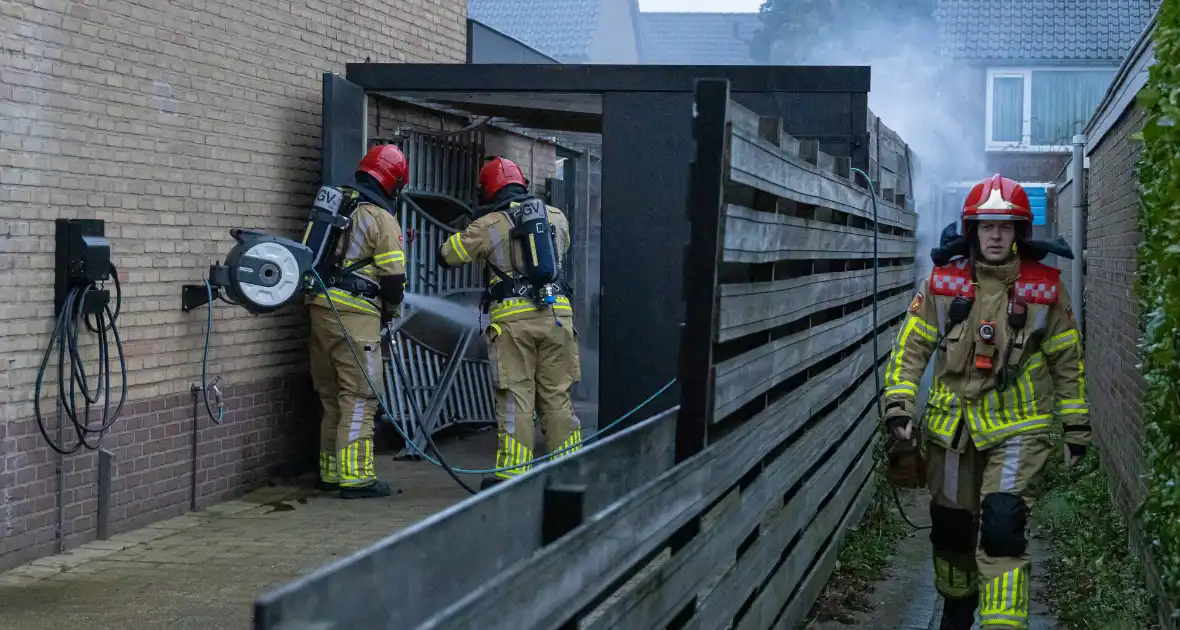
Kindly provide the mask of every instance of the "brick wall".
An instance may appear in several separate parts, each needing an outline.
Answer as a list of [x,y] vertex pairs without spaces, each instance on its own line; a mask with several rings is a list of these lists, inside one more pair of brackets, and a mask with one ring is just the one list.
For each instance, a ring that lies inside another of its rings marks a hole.
[[1140,335],[1139,309],[1134,290],[1138,246],[1142,239],[1137,230],[1138,202],[1135,169],[1141,144],[1128,139],[1128,135],[1141,129],[1144,117],[1142,109],[1133,106],[1123,114],[1115,127],[1090,156],[1086,234],[1089,257],[1087,261],[1085,323],[1087,382],[1096,440],[1103,451],[1117,501],[1128,515],[1142,497],[1143,448],[1142,403],[1145,386],[1137,365],[1139,361],[1137,347]]
[[[0,569],[53,551],[58,457],[43,445],[32,415],[33,381],[52,323],[53,220],[59,217],[103,218],[125,291],[120,327],[126,346],[130,403],[103,443],[115,453],[113,526],[117,531],[187,510],[193,469],[191,385],[199,380],[205,315],[180,312],[180,284],[200,282],[208,265],[229,251],[231,226],[286,231],[297,229],[318,179],[321,72],[343,72],[345,62],[464,61],[465,1],[369,0],[341,3],[265,0],[38,0],[0,4],[0,286],[5,299],[0,308]],[[307,417],[305,327],[297,313],[251,317],[228,306],[218,306],[209,373],[222,376],[227,408],[225,424],[199,431],[196,481],[201,504],[232,496],[263,480],[305,438]],[[86,453],[63,458],[64,530],[68,546],[94,536],[96,456]]]

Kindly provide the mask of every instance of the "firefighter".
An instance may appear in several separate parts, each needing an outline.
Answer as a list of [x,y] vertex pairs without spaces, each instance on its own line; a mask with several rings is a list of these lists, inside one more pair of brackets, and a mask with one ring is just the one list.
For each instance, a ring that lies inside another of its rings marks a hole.
[[[396,199],[408,178],[408,161],[395,145],[379,145],[367,152],[358,165],[354,183],[343,190],[355,205],[348,225],[333,249],[340,262],[339,272],[322,276],[328,288],[327,295],[321,290],[309,297],[311,333],[310,362],[313,384],[323,406],[320,441],[320,489],[337,491],[345,499],[387,497],[393,493],[388,483],[378,480],[374,468],[373,427],[378,401],[372,387],[383,387],[380,333],[393,318],[399,317],[405,289],[404,257],[401,228],[395,216]],[[333,304],[342,322],[338,323],[328,300]],[[359,365],[353,347],[361,360]]]
[[539,415],[550,452],[562,451],[560,456],[581,448],[581,426],[571,407],[570,387],[580,379],[579,355],[569,288],[560,274],[571,244],[567,217],[557,208],[549,207],[528,193],[528,182],[518,165],[499,156],[488,161],[479,173],[479,196],[482,204],[477,217],[464,231],[451,235],[440,247],[439,258],[444,268],[480,261],[485,263],[484,311],[490,319],[484,332],[489,351],[498,428],[498,443],[495,468],[509,468],[481,481],[481,490],[527,471],[534,456],[534,411]]
[[1047,252],[1031,238],[1032,216],[1026,192],[1015,181],[996,175],[975,185],[968,195],[960,219],[959,257],[946,264],[936,254],[935,268],[913,300],[893,348],[885,376],[885,426],[891,440],[911,439],[918,385],[932,356],[934,360],[934,377],[923,416],[928,453],[926,474],[931,495],[930,513],[936,587],[946,600],[940,627],[945,630],[971,629],[977,607],[984,628],[1028,628],[1030,564],[1026,535],[1028,514],[1041,492],[1044,468],[1052,450],[1050,434],[1055,416],[1062,424],[1067,460],[1072,467],[1083,455],[1090,440],[1081,340],[1059,270],[1039,262]]

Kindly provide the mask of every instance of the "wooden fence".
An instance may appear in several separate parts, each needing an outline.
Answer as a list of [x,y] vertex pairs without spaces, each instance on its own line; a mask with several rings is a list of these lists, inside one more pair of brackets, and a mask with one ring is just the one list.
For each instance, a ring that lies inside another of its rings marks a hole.
[[[702,80],[697,85],[694,122],[696,147],[689,207],[692,234],[685,259],[687,309],[681,348],[681,405],[473,498],[262,597],[256,605],[256,629],[522,629],[790,628],[807,613],[832,569],[845,530],[859,519],[870,498],[879,378],[914,283],[914,213],[879,199],[875,225],[872,198],[848,176],[850,166],[782,133],[780,121],[759,117],[730,101],[727,80]],[[873,296],[873,232],[877,232],[881,266]]]

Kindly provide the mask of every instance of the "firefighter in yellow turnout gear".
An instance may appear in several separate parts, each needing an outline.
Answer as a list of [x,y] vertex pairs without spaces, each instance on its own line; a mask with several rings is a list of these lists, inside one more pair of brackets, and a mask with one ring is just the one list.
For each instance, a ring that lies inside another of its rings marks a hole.
[[[408,162],[400,150],[392,145],[381,145],[370,150],[357,167],[356,182],[343,191],[356,206],[333,254],[340,263],[341,273],[323,279],[329,291],[318,291],[308,298],[311,324],[310,365],[313,384],[323,406],[320,442],[320,489],[338,490],[342,498],[378,498],[392,495],[391,486],[377,479],[374,466],[373,433],[378,400],[370,385],[379,389],[383,386],[380,337],[384,324],[399,315],[405,287],[404,257],[401,229],[395,215],[397,193],[408,179]],[[350,337],[363,365],[359,365],[345,333]],[[341,318],[338,324],[332,305]]]
[[997,175],[976,185],[968,196],[962,215],[960,258],[936,267],[913,301],[895,343],[885,374],[885,424],[893,439],[910,439],[918,385],[932,356],[936,369],[923,418],[928,457],[926,474],[931,495],[931,533],[936,587],[945,599],[941,630],[970,630],[977,607],[983,628],[1028,628],[1031,562],[1026,539],[1029,510],[1042,493],[1044,467],[1052,453],[1050,433],[1055,418],[1061,422],[1071,466],[1082,456],[1091,440],[1081,341],[1058,270],[1037,262],[1045,255],[1030,238],[1032,217],[1027,196],[1018,183]]
[[[558,458],[581,448],[581,426],[571,407],[570,387],[580,379],[579,353],[568,289],[559,277],[570,246],[569,224],[562,211],[545,205],[527,193],[527,180],[518,166],[502,157],[488,161],[480,172],[480,197],[486,211],[463,232],[452,235],[440,248],[440,259],[446,268],[484,260],[488,285],[484,300],[490,322],[485,331],[491,366],[499,437],[495,468],[509,468],[483,480],[482,489],[527,471],[534,456],[534,411],[539,415],[550,452],[562,451]],[[549,290],[549,305],[538,304],[536,281],[530,281],[524,261],[536,262],[551,250],[554,278],[543,290]],[[545,226],[544,220],[521,226],[521,211],[531,207],[546,215],[548,230],[533,240],[521,232],[535,224]]]

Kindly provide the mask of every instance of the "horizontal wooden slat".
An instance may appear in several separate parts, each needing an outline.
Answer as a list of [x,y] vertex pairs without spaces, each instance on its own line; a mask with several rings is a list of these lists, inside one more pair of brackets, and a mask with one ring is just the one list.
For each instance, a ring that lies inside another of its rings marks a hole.
[[[799,505],[796,509],[806,514],[815,515],[802,536],[796,543],[783,564],[778,569],[770,580],[759,592],[748,612],[737,626],[736,630],[758,630],[770,628],[794,590],[808,575],[807,568],[816,557],[822,554],[825,542],[833,535],[858,496],[867,484],[873,463],[871,448],[864,448],[845,477],[843,462],[815,476],[824,475],[834,479],[841,485],[835,495],[822,508],[817,504]],[[873,423],[863,422],[863,426],[873,427]],[[858,444],[854,443],[847,446],[855,448]]]
[[[783,260],[837,259],[873,258],[873,231],[760,211],[728,204],[726,214],[723,261],[727,262],[748,263],[765,263]],[[913,238],[878,234],[878,255],[887,258],[915,256],[916,246]]]
[[[872,308],[868,307],[845,316],[813,327],[751,350],[717,365],[714,398],[715,417],[718,421],[779,383],[863,338],[873,327]],[[900,294],[882,301],[878,306],[878,323],[887,321],[902,312],[911,299],[909,295]]]
[[[718,333],[718,341],[725,341],[772,328],[797,320],[801,317],[845,303],[872,296],[873,269],[858,270],[815,274],[773,282],[730,284],[720,285],[721,294]],[[915,283],[917,270],[914,265],[881,267],[878,279],[878,290],[883,291]]]
[[615,583],[632,571],[636,562],[661,548],[674,533],[701,513],[794,432],[794,428],[767,414],[737,427],[730,435],[586,520],[584,524],[556,543],[537,551],[530,559],[507,568],[418,628],[422,630],[517,630],[521,628],[556,629],[578,611],[592,604],[605,585]]
[[[874,394],[873,378],[868,378],[816,431],[823,431],[828,444],[837,442],[848,428],[856,426],[836,452],[819,470],[808,476],[803,486],[781,510],[767,523],[764,518],[760,534],[736,563],[730,565],[715,588],[699,600],[697,615],[684,629],[709,630],[728,627],[730,621],[752,592],[770,577],[781,554],[801,530],[815,528],[818,509],[825,498],[847,478],[854,479],[859,475],[866,475],[871,468],[871,449],[865,449],[877,428],[876,423],[863,421],[862,412]],[[793,546],[792,555],[799,552],[814,554],[819,545],[813,542],[809,550],[803,541]],[[858,463],[851,476],[845,473],[854,460]],[[816,462],[827,449],[821,448],[812,458]],[[778,598],[780,606],[786,602],[789,591]],[[863,451],[867,457],[868,465],[860,456]]]
[[[730,155],[730,181],[752,187],[784,199],[842,211],[869,219],[873,216],[872,200],[866,192],[854,186],[850,181],[823,171],[798,157],[789,155],[761,138],[745,134],[736,129],[731,136]],[[883,200],[878,200],[878,212],[881,223],[909,230],[916,229],[916,214]]]
[[[803,581],[796,596],[789,602],[778,622],[774,625],[775,630],[795,630],[799,622],[809,613],[835,569],[841,546],[851,528],[859,523],[872,502],[874,491],[874,484],[867,478],[861,487],[850,508],[836,529],[837,535],[830,539],[821,552],[819,559]],[[871,461],[871,453],[866,453],[862,458]]]
[[554,460],[521,477],[470,498],[338,562],[325,566],[298,580],[262,596],[256,608],[265,629],[296,628],[300,622],[336,622],[341,627],[405,629],[414,627],[517,563],[533,556],[541,545],[541,508],[544,489],[551,484],[587,484],[586,513],[592,515],[673,467],[676,417],[675,409],[649,419],[610,438],[591,445],[572,456]]
[[[806,432],[766,466],[759,476],[741,492],[739,505],[719,518],[672,557],[602,612],[587,628],[594,630],[635,629],[664,627],[710,576],[727,562],[732,563],[738,548],[756,526],[772,503],[781,502],[782,495],[799,481],[804,473],[819,460],[833,442],[839,440],[850,424],[844,420],[855,416],[863,406],[864,388],[875,388],[870,376],[855,392],[857,409],[841,407],[818,426]],[[757,418],[769,417],[794,431],[837,396],[845,394],[850,386],[871,367],[868,359],[872,352],[865,352],[815,377],[759,414]]]

